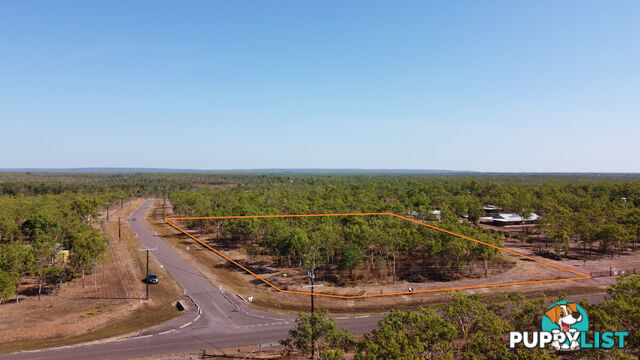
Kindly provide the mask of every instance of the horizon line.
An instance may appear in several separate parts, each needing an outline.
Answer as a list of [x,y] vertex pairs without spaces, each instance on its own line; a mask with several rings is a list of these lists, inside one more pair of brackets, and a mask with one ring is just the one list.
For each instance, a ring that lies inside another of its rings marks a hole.
[[640,175],[640,172],[600,171],[493,171],[471,170],[431,169],[383,168],[249,168],[227,169],[209,169],[175,168],[135,167],[78,167],[40,168],[34,167],[32,168],[0,168],[0,173],[26,173],[30,172],[41,173],[155,173],[171,172],[176,173],[225,173],[229,174],[236,173],[270,174],[285,173],[308,174],[335,173],[366,174],[424,174],[428,175],[445,174],[456,174],[460,175],[469,174],[483,175],[502,174],[520,174],[543,175],[549,174],[568,175]]

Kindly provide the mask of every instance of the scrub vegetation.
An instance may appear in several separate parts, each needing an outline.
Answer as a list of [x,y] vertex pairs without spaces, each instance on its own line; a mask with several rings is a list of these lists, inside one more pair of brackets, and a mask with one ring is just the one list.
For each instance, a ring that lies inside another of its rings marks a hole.
[[[195,186],[188,190],[172,191],[169,197],[177,216],[196,217],[294,214],[388,212],[413,218],[500,247],[510,232],[481,226],[479,220],[485,215],[484,206],[490,204],[527,219],[534,211],[541,216],[536,227],[526,227],[518,236],[523,242],[536,243],[536,252],[544,256],[558,258],[569,255],[587,258],[635,251],[635,245],[640,233],[640,185],[636,182],[604,182],[594,179],[590,184],[583,178],[554,178],[522,177],[529,182],[515,182],[510,178],[425,177],[421,178],[392,176],[368,177],[292,177],[285,181],[251,178],[255,182],[214,188]],[[388,216],[353,216],[336,218],[315,217],[299,218],[188,220],[185,225],[200,235],[208,234],[214,243],[226,248],[245,248],[251,255],[272,255],[274,265],[307,269],[318,268],[328,282],[340,268],[350,276],[355,269],[365,269],[381,278],[401,278],[412,281],[435,280],[450,280],[474,273],[469,269],[505,268],[501,251]]]
[[[98,228],[98,213],[134,197],[151,196],[169,199],[177,216],[218,216],[243,215],[378,212],[390,212],[419,220],[496,245],[501,245],[510,233],[478,225],[485,205],[490,204],[525,217],[534,211],[541,216],[536,227],[527,227],[518,236],[524,242],[537,244],[538,252],[544,256],[588,258],[618,255],[634,251],[640,234],[640,179],[634,176],[544,175],[361,175],[239,174],[173,173],[97,174],[0,173],[0,298],[5,301],[13,296],[25,276],[37,277],[40,284],[38,291],[54,291],[63,282],[88,274],[106,248],[106,240]],[[250,220],[190,221],[191,230],[215,234],[219,241],[242,247],[255,254],[269,256],[280,266],[323,269],[341,274],[360,269],[375,271],[388,280],[454,279],[469,274],[469,269],[504,265],[499,251],[389,217],[370,216],[364,217]],[[52,256],[59,250],[69,250],[68,261],[60,265]],[[414,272],[399,265],[401,261],[424,271]]]

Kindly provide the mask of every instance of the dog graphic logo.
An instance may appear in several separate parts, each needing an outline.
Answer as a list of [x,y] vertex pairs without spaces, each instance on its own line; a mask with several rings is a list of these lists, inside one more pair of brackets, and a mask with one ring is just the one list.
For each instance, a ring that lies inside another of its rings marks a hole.
[[[555,334],[563,333],[568,336],[562,338],[568,339],[563,342],[555,340],[550,344],[556,350],[561,350],[568,351],[580,349],[580,342],[577,336],[580,332],[587,332],[589,323],[587,315],[583,308],[576,303],[569,301],[561,301],[555,303],[548,308],[544,314],[542,321],[542,330],[548,332]],[[558,337],[554,337],[556,340]]]
[[558,351],[565,351],[603,349],[625,348],[625,340],[629,335],[629,331],[597,331],[589,332],[589,320],[586,312],[580,305],[570,301],[559,301],[547,308],[542,317],[541,331],[509,331],[509,348],[514,349],[518,347],[523,347],[528,349],[545,348],[549,346]]

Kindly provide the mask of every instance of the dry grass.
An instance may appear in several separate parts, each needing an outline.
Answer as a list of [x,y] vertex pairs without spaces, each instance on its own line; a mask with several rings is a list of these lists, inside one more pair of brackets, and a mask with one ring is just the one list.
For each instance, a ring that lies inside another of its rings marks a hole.
[[[136,358],[136,360],[184,360],[207,359],[281,359],[284,348],[280,346],[265,347],[261,348],[255,345],[215,349],[209,349],[198,351],[170,354],[155,356]],[[308,356],[302,357],[291,356],[286,358],[290,360],[297,359],[308,359]]]

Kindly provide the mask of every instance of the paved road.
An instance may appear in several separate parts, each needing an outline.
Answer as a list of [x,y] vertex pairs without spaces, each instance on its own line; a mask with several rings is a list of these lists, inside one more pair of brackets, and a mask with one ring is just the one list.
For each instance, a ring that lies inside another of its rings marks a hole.
[[[253,344],[267,344],[274,343],[286,337],[289,329],[293,327],[295,317],[270,313],[246,307],[222,293],[205,278],[188,262],[153,233],[144,222],[144,215],[149,209],[152,202],[147,200],[131,216],[130,225],[146,246],[159,249],[152,253],[200,308],[201,314],[194,310],[157,327],[142,332],[140,336],[102,343],[81,345],[11,354],[0,356],[0,360],[9,359],[58,359],[62,360],[79,359],[118,359],[169,353],[193,351],[212,348],[221,348]],[[375,328],[380,316],[346,318],[336,318],[338,324],[348,329],[353,333],[363,333]],[[588,297],[593,302],[600,302],[604,296],[596,294]]]
[[[142,332],[141,336],[97,344],[83,345],[11,354],[0,356],[0,359],[111,359],[190,351],[212,348],[221,348],[251,344],[265,344],[274,343],[286,337],[288,330],[293,327],[295,317],[264,312],[244,306],[227,294],[223,294],[172,248],[155,235],[144,222],[144,214],[150,209],[151,201],[146,201],[131,216],[130,226],[146,246],[159,249],[151,253],[169,272],[179,284],[200,308],[202,314],[198,317],[197,311],[192,311],[155,328]],[[356,333],[369,331],[375,327],[379,317],[361,317],[357,318],[342,318],[337,320],[339,324]],[[179,327],[187,324],[183,329]]]

